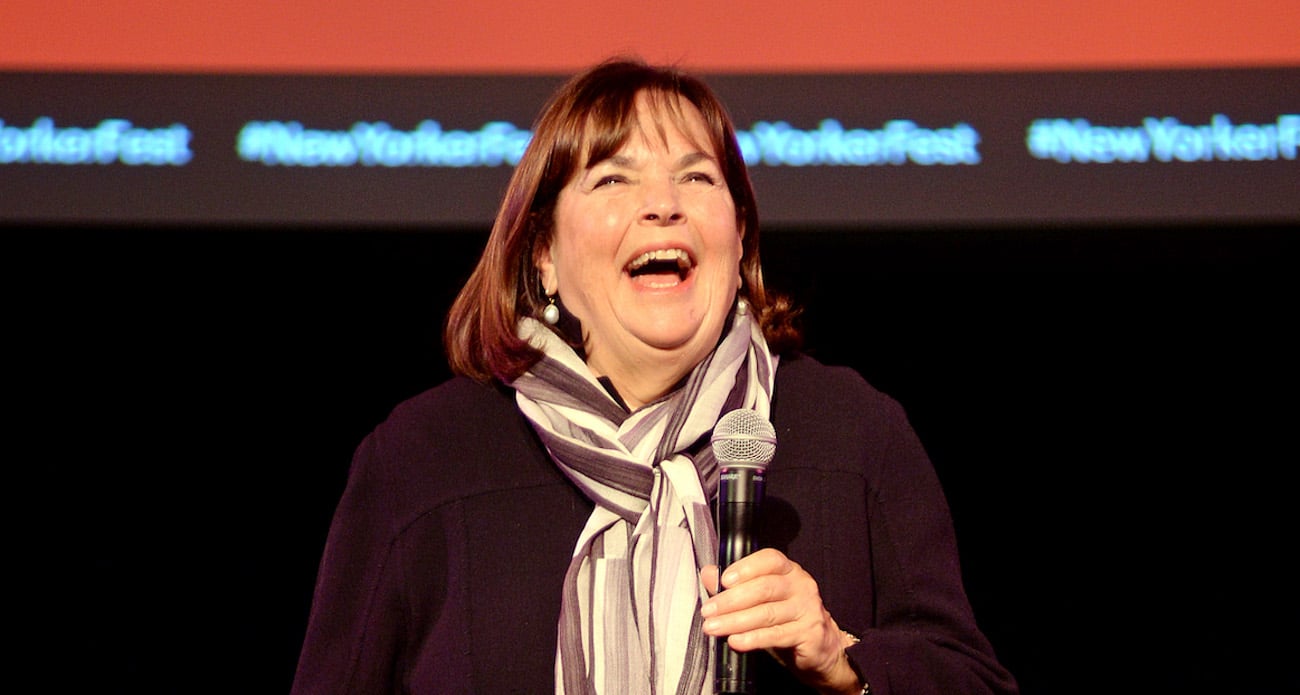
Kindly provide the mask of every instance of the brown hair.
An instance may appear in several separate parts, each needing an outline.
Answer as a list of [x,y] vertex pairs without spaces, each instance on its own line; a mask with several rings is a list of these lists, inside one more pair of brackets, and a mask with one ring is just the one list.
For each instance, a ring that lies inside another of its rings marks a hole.
[[516,325],[521,316],[538,316],[549,301],[543,294],[536,258],[550,244],[554,210],[560,192],[583,163],[603,160],[621,148],[636,127],[636,98],[644,92],[672,118],[682,118],[677,99],[686,99],[702,114],[713,151],[720,154],[719,163],[736,208],[738,226],[742,229],[741,290],[762,327],[770,348],[779,354],[800,347],[801,335],[794,321],[800,311],[785,297],[765,290],[759,256],[758,219],[756,201],[731,120],[719,98],[705,83],[672,67],[652,66],[636,58],[613,58],[572,77],[550,97],[534,126],[532,139],[511,178],[482,255],[449,312],[442,337],[451,371],[485,381],[495,378],[505,382],[513,381],[540,359],[541,353],[516,335]]

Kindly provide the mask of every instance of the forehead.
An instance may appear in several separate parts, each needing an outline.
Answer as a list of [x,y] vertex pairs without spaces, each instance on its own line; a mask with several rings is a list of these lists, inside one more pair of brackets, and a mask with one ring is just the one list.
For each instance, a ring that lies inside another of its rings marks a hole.
[[637,95],[634,108],[616,132],[598,133],[596,128],[589,128],[585,150],[587,166],[598,163],[629,147],[638,146],[667,149],[682,148],[702,152],[716,159],[721,153],[715,152],[705,119],[697,107],[687,99],[675,93],[643,91]]

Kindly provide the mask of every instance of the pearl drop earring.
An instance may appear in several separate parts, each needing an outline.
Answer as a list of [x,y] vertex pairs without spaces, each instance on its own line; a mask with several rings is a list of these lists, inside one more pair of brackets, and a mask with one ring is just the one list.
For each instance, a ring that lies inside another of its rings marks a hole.
[[739,316],[747,316],[749,308],[747,303],[743,298],[738,298],[736,306],[736,314]]
[[551,294],[548,298],[549,302],[542,312],[542,318],[547,324],[553,326],[557,324],[560,318],[560,310],[556,303],[555,296]]

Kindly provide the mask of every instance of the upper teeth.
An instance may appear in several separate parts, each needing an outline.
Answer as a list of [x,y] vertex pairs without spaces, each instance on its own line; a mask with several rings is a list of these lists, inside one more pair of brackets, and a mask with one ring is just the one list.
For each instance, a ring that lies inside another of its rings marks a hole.
[[689,256],[684,249],[662,249],[644,253],[635,259],[629,264],[629,268],[634,270],[656,260],[662,261],[669,260],[676,260],[679,265],[685,266],[689,265]]

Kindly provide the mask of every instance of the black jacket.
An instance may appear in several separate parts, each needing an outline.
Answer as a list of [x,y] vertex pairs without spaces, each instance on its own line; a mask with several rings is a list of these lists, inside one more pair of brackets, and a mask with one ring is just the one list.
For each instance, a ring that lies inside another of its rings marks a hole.
[[[347,485],[329,532],[293,690],[294,695],[337,693],[553,693],[556,629],[563,578],[577,538],[593,506],[551,462],[508,388],[456,378],[400,404],[358,447]],[[778,450],[767,470],[761,544],[780,548],[818,580],[824,603],[841,626],[863,637],[850,652],[876,694],[1014,693],[1017,686],[977,627],[963,588],[950,512],[933,467],[899,404],[869,385],[852,369],[825,366],[806,356],[784,357],[778,369],[772,409]],[[758,665],[760,693],[804,692],[783,669],[763,654]]]

